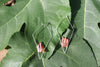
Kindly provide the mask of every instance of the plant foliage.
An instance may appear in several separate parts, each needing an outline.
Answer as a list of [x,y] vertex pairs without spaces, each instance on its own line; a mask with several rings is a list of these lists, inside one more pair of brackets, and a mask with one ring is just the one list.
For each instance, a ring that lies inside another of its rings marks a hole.
[[[5,6],[2,4],[7,2],[7,0],[1,0],[0,3],[0,50],[4,49],[6,46],[10,46],[11,47],[8,51],[7,55],[6,56],[0,63],[0,67],[96,67],[100,66],[100,53],[99,55],[100,47],[99,49],[100,41],[100,35],[99,37],[100,31],[100,25],[99,16],[100,18],[99,0],[69,0],[71,1],[67,0],[16,0],[16,3],[12,6]],[[66,33],[68,28],[70,28],[70,26],[67,18],[65,17],[68,16],[71,21],[71,25],[72,23],[74,27],[74,34],[69,45],[68,49],[66,53],[63,53],[63,52],[60,45],[60,40],[59,42],[60,36],[61,36]],[[43,42],[46,47],[46,50],[41,60],[38,59],[38,56],[35,42],[34,41],[32,35],[35,31],[34,38],[37,42],[37,43],[42,42]],[[57,33],[59,32],[60,34]],[[50,38],[50,43],[49,41]]]

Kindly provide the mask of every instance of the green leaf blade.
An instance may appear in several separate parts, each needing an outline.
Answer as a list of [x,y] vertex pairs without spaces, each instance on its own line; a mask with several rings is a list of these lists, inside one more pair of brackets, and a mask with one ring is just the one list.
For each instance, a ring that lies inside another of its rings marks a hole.
[[[11,48],[12,49],[9,49],[6,57],[0,62],[0,66],[3,67],[18,67],[22,66],[22,64],[26,61],[34,54],[33,49],[30,48],[30,45],[25,37],[25,35],[18,33],[14,34],[14,35],[11,39],[9,45]],[[23,35],[23,36],[22,37],[22,35]]]
[[99,47],[100,43],[99,40],[100,42],[100,27],[99,29],[98,24],[100,20],[99,21],[100,13],[100,9],[97,7],[100,6],[99,4],[98,6],[99,1],[97,0],[85,0],[81,1],[81,4],[82,2],[81,7],[77,14],[76,19],[75,17],[75,22],[77,26],[78,29],[79,27],[77,35],[81,37],[82,38],[83,38],[88,42],[91,47],[90,48],[92,47],[93,51],[94,55],[95,54],[94,58],[95,56],[98,64],[99,67],[100,65],[100,57],[99,59],[100,55],[99,53],[100,51],[100,45]]

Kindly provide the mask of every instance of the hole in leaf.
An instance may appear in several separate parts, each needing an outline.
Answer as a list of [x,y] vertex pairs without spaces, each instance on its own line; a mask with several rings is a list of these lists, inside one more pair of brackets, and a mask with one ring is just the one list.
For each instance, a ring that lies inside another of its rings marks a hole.
[[20,31],[23,32],[25,31],[25,27],[26,25],[25,22],[22,26]]
[[100,29],[100,23],[99,21],[98,26]]
[[12,47],[8,46],[4,49],[10,49]]
[[16,0],[10,0],[2,5],[6,6],[13,6],[16,2]]

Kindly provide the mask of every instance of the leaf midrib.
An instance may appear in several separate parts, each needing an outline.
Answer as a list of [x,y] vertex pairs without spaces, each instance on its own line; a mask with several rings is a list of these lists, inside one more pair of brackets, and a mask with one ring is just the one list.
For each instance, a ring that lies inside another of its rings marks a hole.
[[20,66],[21,67],[22,67],[22,66],[24,63],[25,62],[30,59],[30,58],[34,53],[34,52],[26,58],[22,63]]
[[[33,53],[26,58],[25,59],[20,66],[21,67],[22,67],[22,66],[24,63],[25,62],[30,59],[30,58],[34,53],[35,52],[31,52]],[[29,43],[27,39],[25,34],[25,39],[27,40],[24,40],[28,42],[28,45],[31,50],[31,51],[34,51],[30,48]]]
[[[70,56],[66,54],[65,54],[62,52],[58,50],[57,52],[64,55],[72,60],[77,64],[79,65],[79,62],[78,62]],[[43,67],[45,67],[45,63],[43,57],[42,59]]]
[[43,57],[42,59],[43,67],[45,67],[45,63]]
[[22,12],[31,2],[33,0],[30,0],[23,9],[16,14],[16,15],[3,25],[1,27],[0,26],[0,30],[1,28],[2,27],[7,24],[10,23],[11,20],[12,20]]
[[87,1],[85,0],[84,11],[84,39],[85,37],[85,26],[86,14],[86,5]]
[[64,53],[58,50],[57,52],[64,55],[69,58],[73,60],[73,61],[79,65],[79,62],[78,62],[70,56],[68,54],[64,54]]

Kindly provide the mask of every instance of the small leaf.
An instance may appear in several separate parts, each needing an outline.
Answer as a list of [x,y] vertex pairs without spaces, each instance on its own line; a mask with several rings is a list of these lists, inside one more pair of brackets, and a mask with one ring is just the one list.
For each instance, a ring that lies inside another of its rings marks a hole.
[[30,44],[29,44],[25,35],[20,33],[15,33],[17,34],[14,34],[10,40],[9,46],[11,46],[11,49],[9,49],[7,54],[5,58],[0,62],[0,67],[18,67],[22,66],[22,64],[26,61],[34,54],[33,49],[30,48]]

